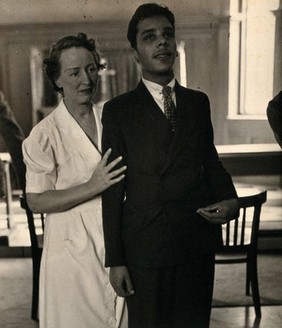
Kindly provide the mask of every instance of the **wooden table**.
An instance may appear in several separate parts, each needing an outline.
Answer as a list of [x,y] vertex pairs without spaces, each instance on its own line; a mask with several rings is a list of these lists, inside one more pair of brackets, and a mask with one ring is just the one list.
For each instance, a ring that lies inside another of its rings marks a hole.
[[278,144],[237,144],[235,145],[217,145],[216,147],[219,154],[220,159],[226,169],[232,176],[255,175],[282,175],[282,150]]

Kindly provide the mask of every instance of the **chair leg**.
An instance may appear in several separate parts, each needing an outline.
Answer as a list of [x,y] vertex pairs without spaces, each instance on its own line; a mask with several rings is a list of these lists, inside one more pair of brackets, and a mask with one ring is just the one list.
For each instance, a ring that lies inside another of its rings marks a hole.
[[249,261],[247,261],[246,264],[246,286],[245,293],[248,297],[249,296],[251,295],[250,290],[250,268]]
[[259,290],[258,280],[257,269],[257,259],[255,258],[253,258],[250,263],[250,275],[252,291],[252,295],[254,304],[256,317],[261,318],[261,308]]
[[33,259],[33,273],[32,292],[32,301],[31,318],[36,321],[38,321],[38,314],[39,294],[39,279],[40,261],[37,260],[39,259]]

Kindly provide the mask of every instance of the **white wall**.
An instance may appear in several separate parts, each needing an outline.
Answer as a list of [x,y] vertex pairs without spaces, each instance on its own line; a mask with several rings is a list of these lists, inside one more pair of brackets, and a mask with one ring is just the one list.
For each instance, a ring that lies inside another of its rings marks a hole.
[[109,21],[107,22],[120,21],[127,21],[138,6],[143,3],[150,2],[162,3],[168,6],[175,14],[179,22],[186,20],[187,16],[202,16],[211,21],[214,16],[228,15],[229,0],[172,0],[148,1],[126,0],[1,0],[0,7],[0,24],[3,25],[11,24],[50,23],[83,22],[88,23],[93,21],[98,22]]
[[[126,37],[126,28],[129,20],[138,5],[151,1],[121,0],[0,0],[0,87],[5,93],[19,120],[25,132],[29,133],[32,123],[32,107],[30,65],[30,46],[48,46],[64,35],[85,31],[88,35],[97,39],[102,48],[119,47],[123,49],[129,47]],[[245,124],[241,122],[231,122],[227,121],[228,99],[228,75],[229,15],[229,0],[160,0],[156,3],[165,3],[174,13],[176,18],[177,34],[178,39],[185,41],[187,67],[188,87],[201,90],[207,93],[211,101],[212,119],[214,124],[215,140],[216,144],[237,143],[268,143],[275,142],[272,132],[267,121],[254,122]]]

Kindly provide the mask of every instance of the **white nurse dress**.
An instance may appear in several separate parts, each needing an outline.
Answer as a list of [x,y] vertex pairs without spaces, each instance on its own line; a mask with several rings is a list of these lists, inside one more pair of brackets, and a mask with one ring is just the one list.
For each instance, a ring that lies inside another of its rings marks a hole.
[[[104,268],[104,245],[102,223],[101,197],[99,196],[93,199],[64,212],[48,214],[46,220],[43,252],[40,273],[40,291],[39,310],[40,328],[88,328],[127,327],[127,313],[124,299],[117,296],[109,283],[108,270]],[[88,181],[101,157],[101,111],[98,107],[93,106],[99,143],[97,149],[89,139],[74,118],[70,115],[62,100],[57,108],[37,125],[32,130],[29,137],[23,142],[23,152],[27,170],[26,178],[27,182],[26,193],[39,193],[49,190],[66,189]]]

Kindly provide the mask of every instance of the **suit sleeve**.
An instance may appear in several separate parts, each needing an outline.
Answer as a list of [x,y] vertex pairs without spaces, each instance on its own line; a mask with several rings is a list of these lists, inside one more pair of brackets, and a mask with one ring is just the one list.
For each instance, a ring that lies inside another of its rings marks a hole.
[[210,114],[210,106],[208,97],[205,94],[204,103],[204,118],[202,118],[202,122],[204,122],[205,140],[206,141],[203,147],[202,155],[206,174],[206,178],[210,187],[211,192],[214,200],[216,202],[228,199],[237,198],[237,193],[235,188],[230,174],[226,171],[221,162],[214,144],[214,140],[213,129]]
[[[105,259],[105,266],[108,267],[121,266],[126,264],[125,261],[122,237],[122,219],[123,205],[125,194],[125,182],[123,179],[122,181],[112,186],[102,194],[102,202],[103,224],[106,256]],[[118,122],[115,115],[114,109],[109,104],[105,104],[102,117],[103,130],[102,143],[102,149],[104,154],[110,147],[112,151],[109,162],[120,156],[124,156],[122,161],[116,168],[125,165],[126,157],[122,136]]]
[[282,91],[268,103],[267,109],[267,113],[268,121],[276,139],[281,148],[282,148]]

